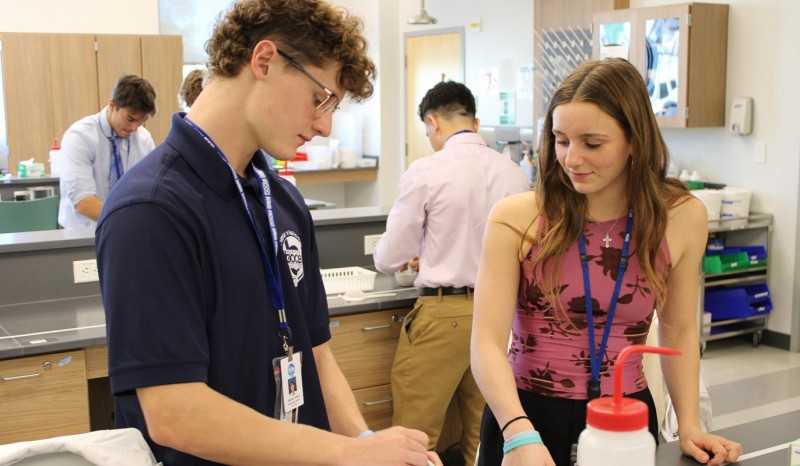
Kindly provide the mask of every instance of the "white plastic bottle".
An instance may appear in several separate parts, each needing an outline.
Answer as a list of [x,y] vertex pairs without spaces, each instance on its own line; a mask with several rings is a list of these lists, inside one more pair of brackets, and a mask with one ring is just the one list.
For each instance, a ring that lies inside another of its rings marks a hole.
[[52,177],[60,177],[60,166],[61,164],[60,147],[58,138],[54,138],[53,143],[49,151],[50,172]]
[[577,455],[577,466],[620,466],[624,465],[655,466],[656,441],[648,430],[648,407],[643,401],[622,397],[622,368],[628,355],[635,352],[647,352],[665,354],[680,354],[677,350],[640,345],[632,345],[621,352],[615,365],[614,378],[614,396],[599,398],[590,401],[587,406],[587,427],[579,437]]

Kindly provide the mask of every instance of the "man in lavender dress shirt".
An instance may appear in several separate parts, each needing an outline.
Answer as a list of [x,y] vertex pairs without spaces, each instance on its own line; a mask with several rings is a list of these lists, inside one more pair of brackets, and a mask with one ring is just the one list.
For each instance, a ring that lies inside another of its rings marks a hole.
[[473,308],[472,296],[479,260],[484,228],[490,209],[501,198],[528,190],[528,181],[522,170],[507,157],[488,147],[477,133],[478,123],[474,97],[468,88],[460,83],[449,81],[439,83],[428,91],[419,106],[419,115],[426,128],[426,133],[435,152],[432,156],[416,160],[401,178],[398,196],[387,218],[387,229],[374,251],[374,262],[379,271],[389,273],[411,267],[420,269],[414,283],[421,290],[419,298],[403,324],[392,371],[392,388],[394,404],[394,424],[423,430],[430,436],[430,448],[435,448],[444,426],[448,406],[455,398],[463,424],[461,447],[467,464],[474,464],[484,402],[470,369],[469,355]]

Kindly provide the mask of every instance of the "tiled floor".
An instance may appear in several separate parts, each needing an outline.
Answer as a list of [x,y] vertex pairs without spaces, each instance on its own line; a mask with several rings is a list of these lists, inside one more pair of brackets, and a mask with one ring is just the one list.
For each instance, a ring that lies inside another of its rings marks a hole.
[[764,345],[755,347],[748,341],[733,338],[709,342],[701,361],[701,375],[706,385],[711,400],[714,430],[720,429],[800,409],[800,353],[794,353]]

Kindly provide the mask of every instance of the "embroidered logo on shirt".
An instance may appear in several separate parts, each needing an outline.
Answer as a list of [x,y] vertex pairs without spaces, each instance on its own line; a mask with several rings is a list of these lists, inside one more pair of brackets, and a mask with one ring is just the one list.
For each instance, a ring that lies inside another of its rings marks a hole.
[[285,231],[280,238],[280,243],[287,260],[288,265],[291,273],[294,285],[296,288],[304,276],[304,271],[302,257],[302,245],[299,237],[294,231]]

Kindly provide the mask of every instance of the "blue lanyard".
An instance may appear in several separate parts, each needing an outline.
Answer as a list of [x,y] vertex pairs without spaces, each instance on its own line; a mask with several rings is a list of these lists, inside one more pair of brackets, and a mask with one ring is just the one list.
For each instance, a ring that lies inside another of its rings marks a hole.
[[616,282],[609,306],[608,314],[600,346],[596,351],[591,292],[587,255],[585,245],[585,239],[582,232],[579,238],[579,249],[584,283],[588,333],[589,339],[589,351],[593,384],[590,382],[590,398],[594,397],[591,392],[593,387],[599,391],[599,372],[609,337],[615,310],[624,274],[627,267],[628,255],[633,222],[633,209],[630,207],[627,219],[624,242],[618,267]]
[[199,127],[186,116],[183,120],[198,133],[215,151],[226,164],[230,170],[257,241],[270,292],[270,296],[273,306],[277,310],[279,321],[279,328],[278,335],[283,341],[282,345],[285,352],[289,355],[291,348],[291,330],[287,322],[279,268],[278,267],[278,236],[273,207],[270,184],[266,174],[251,161],[251,166],[254,172],[259,179],[269,226],[269,231],[273,246],[273,251],[275,259],[272,263],[268,260],[267,252],[257,228],[256,223],[251,211],[239,176],[231,165],[227,158],[209,136]]

